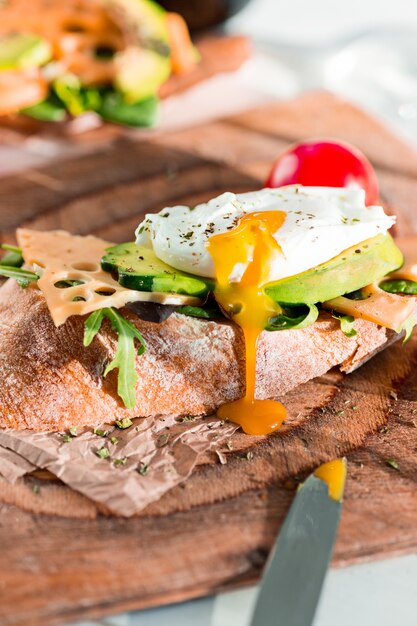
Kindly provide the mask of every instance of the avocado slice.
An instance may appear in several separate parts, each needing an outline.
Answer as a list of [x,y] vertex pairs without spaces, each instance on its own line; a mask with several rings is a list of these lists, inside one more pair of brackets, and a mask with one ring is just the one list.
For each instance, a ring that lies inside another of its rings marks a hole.
[[136,36],[136,44],[119,53],[115,59],[117,67],[115,82],[117,88],[129,102],[137,102],[156,94],[159,88],[167,79],[171,72],[169,33],[166,17],[166,11],[152,0],[112,0],[113,5],[122,12],[131,30]]
[[46,40],[34,34],[28,33],[11,33],[0,36],[0,70],[10,70],[23,69],[41,66],[50,60],[52,56],[52,49],[50,43]]
[[327,262],[300,274],[271,283],[265,287],[265,291],[274,301],[284,304],[312,304],[326,301],[347,293],[355,291],[382,278],[387,274],[399,268],[403,262],[403,255],[389,234],[376,236],[346,250]]
[[214,282],[209,279],[189,274],[175,269],[158,259],[152,250],[132,242],[116,245],[106,250],[107,254],[102,258],[101,265],[103,270],[116,275],[119,283],[125,287],[139,291],[173,293],[184,294],[192,296],[204,297],[214,289]]
[[136,102],[151,97],[157,93],[159,88],[169,77],[171,70],[170,59],[153,50],[136,47],[130,47],[119,54],[116,61],[118,69],[115,79],[115,84],[117,88],[125,97],[130,102]]

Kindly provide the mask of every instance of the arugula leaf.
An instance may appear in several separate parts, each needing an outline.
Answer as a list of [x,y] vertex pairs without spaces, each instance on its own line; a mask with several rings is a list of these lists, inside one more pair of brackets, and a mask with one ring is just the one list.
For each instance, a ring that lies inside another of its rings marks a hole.
[[15,279],[21,287],[26,288],[30,283],[38,280],[39,276],[35,273],[21,268],[15,267],[8,265],[0,264],[0,276],[2,276]]
[[4,265],[14,267],[20,267],[23,265],[24,261],[21,248],[12,245],[6,244],[1,244],[0,248],[6,251],[1,260],[0,265]]
[[313,304],[291,307],[280,304],[283,309],[282,313],[274,317],[270,318],[269,323],[265,330],[272,331],[290,329],[300,329],[309,326],[315,322],[319,313],[317,306]]
[[158,99],[153,96],[140,101],[131,103],[126,101],[121,94],[115,91],[109,91],[102,94],[101,106],[96,110],[102,118],[113,123],[126,125],[134,127],[151,127],[155,125],[158,111]]
[[177,307],[176,312],[184,315],[204,319],[214,319],[218,318],[222,316],[218,308],[212,307],[208,307],[206,308],[188,305]]
[[[110,321],[113,329],[118,334],[118,341],[116,351],[114,358],[108,365],[104,373],[104,377],[113,369],[118,369],[118,394],[122,399],[127,408],[134,408],[136,401],[136,396],[135,389],[138,378],[135,366],[136,354],[140,355],[144,353],[146,348],[144,340],[141,334],[132,323],[127,320],[115,308],[105,308],[94,312],[88,317],[85,323],[84,345],[89,346],[98,332],[105,316]],[[140,344],[138,349],[134,348],[136,339]]]
[[68,288],[84,284],[84,282],[85,281],[68,279],[69,280],[61,280],[57,282],[56,282],[54,286],[58,288]]
[[61,101],[52,92],[49,98],[36,104],[21,110],[21,113],[28,116],[41,121],[47,121],[58,122],[63,121],[67,118],[67,113],[65,108]]
[[351,300],[363,300],[367,298],[367,296],[365,296],[361,288],[357,290],[343,295],[345,297]]
[[0,247],[1,248],[7,251],[9,251],[22,255],[22,249],[19,247],[9,244],[1,244]]
[[84,333],[83,344],[86,348],[89,346],[100,329],[105,313],[105,309],[100,309],[95,311],[86,319],[84,327]]
[[391,279],[393,280],[386,280],[380,283],[379,287],[383,290],[390,293],[396,294],[400,293],[408,295],[417,295],[417,281],[407,280]]
[[347,315],[339,315],[335,313],[331,316],[340,322],[340,327],[342,332],[348,337],[352,337],[357,335],[357,332],[354,327],[355,319],[353,316]]
[[[379,287],[386,292],[396,294],[417,295],[417,282],[415,281],[403,279],[387,279],[380,283]],[[399,333],[405,331],[405,336],[403,342],[404,343],[408,342],[412,334],[413,329],[416,324],[416,319],[414,313],[406,319],[400,328],[395,331]]]

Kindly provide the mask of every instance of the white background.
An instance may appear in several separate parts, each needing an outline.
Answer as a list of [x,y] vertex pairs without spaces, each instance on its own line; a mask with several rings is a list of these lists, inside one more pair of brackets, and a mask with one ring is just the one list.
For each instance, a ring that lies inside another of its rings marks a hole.
[[312,43],[326,43],[360,31],[383,26],[413,26],[417,27],[417,0],[253,0],[250,4],[230,22],[230,27],[234,30],[247,33],[255,37],[304,45]]

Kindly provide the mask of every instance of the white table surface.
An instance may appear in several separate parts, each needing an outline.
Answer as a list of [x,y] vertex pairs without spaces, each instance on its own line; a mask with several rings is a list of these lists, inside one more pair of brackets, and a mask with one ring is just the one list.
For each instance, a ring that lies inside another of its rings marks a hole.
[[[410,0],[350,0],[346,2],[331,0],[254,0],[243,12],[229,23],[229,30],[251,34],[259,42],[266,41],[327,49],[356,33],[378,27],[394,27],[415,28],[417,41],[417,2]],[[329,571],[314,626],[417,626],[417,555],[411,555]],[[303,76],[273,54],[261,52],[234,77],[226,76],[220,77],[182,97],[181,101],[174,99],[165,105],[165,127],[184,125],[181,113],[188,104],[195,113],[192,121],[197,122],[225,112],[232,112],[244,106],[252,106],[276,97],[291,97],[307,86],[329,85],[322,73],[315,74],[317,84],[306,84],[305,78],[309,71]],[[105,626],[247,626],[251,608],[256,595],[256,589],[250,589],[224,594],[179,605],[109,617],[97,622],[78,622],[76,626],[91,626],[99,624]],[[369,108],[417,145],[417,118],[412,109],[411,114],[399,119],[392,107],[387,107],[385,99],[371,95],[359,85],[350,84],[344,87],[336,84],[335,90]],[[236,89],[237,85],[244,97],[228,98]],[[305,52],[305,63],[309,63],[310,52]],[[409,90],[415,85],[407,84],[408,93],[415,94]],[[226,111],[224,101],[229,103]],[[208,115],[207,102],[211,110]]]

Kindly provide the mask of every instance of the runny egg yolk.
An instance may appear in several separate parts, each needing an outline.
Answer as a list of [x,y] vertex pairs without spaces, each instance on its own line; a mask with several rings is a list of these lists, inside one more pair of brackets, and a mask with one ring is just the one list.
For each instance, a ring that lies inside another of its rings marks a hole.
[[[253,212],[244,216],[236,227],[226,232],[210,237],[207,246],[214,262],[217,282],[215,293],[216,300],[227,315],[233,319],[243,330],[246,354],[246,392],[244,397],[236,401],[222,405],[217,413],[220,418],[229,420],[239,424],[246,433],[253,435],[262,435],[270,433],[278,429],[286,417],[286,411],[281,403],[271,400],[259,400],[255,398],[256,378],[256,359],[259,336],[267,325],[270,318],[280,313],[280,307],[264,293],[264,285],[268,282],[269,270],[275,257],[282,254],[281,248],[273,236],[285,221],[286,213],[281,211]],[[233,279],[238,275],[238,281]]]
[[347,462],[345,458],[342,458],[331,461],[320,466],[314,473],[316,477],[324,481],[328,487],[329,497],[336,501],[342,501],[347,471]]

